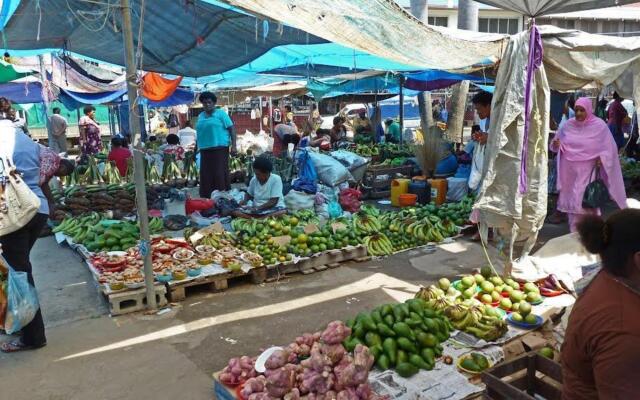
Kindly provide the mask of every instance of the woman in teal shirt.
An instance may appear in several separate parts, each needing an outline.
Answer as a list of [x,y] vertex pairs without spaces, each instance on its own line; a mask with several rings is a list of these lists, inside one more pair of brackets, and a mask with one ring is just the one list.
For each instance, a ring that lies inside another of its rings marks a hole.
[[233,123],[229,116],[224,110],[216,108],[217,98],[212,92],[202,92],[199,97],[204,110],[199,116],[196,126],[196,145],[200,152],[200,197],[209,199],[213,190],[230,191],[229,160],[229,150],[231,145],[231,151],[234,155],[236,151],[236,138],[233,128]]

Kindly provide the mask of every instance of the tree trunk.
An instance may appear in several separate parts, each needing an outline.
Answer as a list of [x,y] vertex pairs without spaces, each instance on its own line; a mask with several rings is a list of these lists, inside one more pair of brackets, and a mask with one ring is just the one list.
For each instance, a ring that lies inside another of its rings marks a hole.
[[[469,88],[469,81],[463,81],[453,87],[451,110],[449,114],[448,123],[448,128],[450,139],[463,142],[464,118]],[[458,29],[462,29],[474,31],[478,31],[478,4],[472,0],[459,0],[458,5]]]
[[[418,95],[418,104],[420,115],[422,131],[427,134],[428,128],[434,124],[430,92],[423,92]],[[411,12],[414,16],[425,24],[428,24],[428,0],[410,0],[410,4]]]

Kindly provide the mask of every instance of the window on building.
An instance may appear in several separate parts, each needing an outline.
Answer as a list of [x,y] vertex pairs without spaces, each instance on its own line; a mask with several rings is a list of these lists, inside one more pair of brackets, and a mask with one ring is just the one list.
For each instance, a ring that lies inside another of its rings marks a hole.
[[448,17],[428,17],[428,24],[431,25],[437,26],[448,27]]
[[519,22],[517,18],[513,19],[501,18],[479,18],[479,31],[487,33],[514,34],[518,33],[519,29]]
[[581,20],[580,23],[579,29],[585,32],[592,33],[598,33],[599,31],[599,21],[595,20]]
[[626,20],[628,21],[623,21],[623,36],[640,36],[640,21],[634,21]]
[[616,34],[620,32],[620,26],[619,21],[603,21],[602,24],[602,33]]

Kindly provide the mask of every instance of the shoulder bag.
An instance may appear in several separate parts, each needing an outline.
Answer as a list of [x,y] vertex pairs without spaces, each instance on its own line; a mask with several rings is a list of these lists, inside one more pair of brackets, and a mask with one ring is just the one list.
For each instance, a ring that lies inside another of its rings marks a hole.
[[40,200],[24,181],[21,176],[8,158],[4,159],[0,157],[0,237],[16,231],[26,225],[36,214],[40,206]]
[[605,206],[609,200],[610,196],[606,185],[600,176],[600,167],[595,166],[592,171],[590,177],[590,182],[587,186],[583,195],[582,204],[583,208],[597,209]]

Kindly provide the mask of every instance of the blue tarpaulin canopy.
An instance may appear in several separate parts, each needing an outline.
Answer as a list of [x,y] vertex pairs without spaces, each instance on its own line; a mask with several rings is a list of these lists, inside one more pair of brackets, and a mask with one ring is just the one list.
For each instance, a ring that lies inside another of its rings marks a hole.
[[[273,47],[286,44],[322,43],[326,41],[303,31],[252,16],[216,2],[161,0],[154,0],[151,6],[148,2],[145,6],[141,69],[184,76],[203,76],[230,70],[257,58]],[[14,14],[5,23],[3,33],[5,46],[9,49],[64,49],[113,64],[124,65],[123,39],[121,27],[121,15],[118,8],[107,2],[90,2],[79,0],[49,0],[45,2],[36,0],[2,1],[2,16],[10,15],[10,9],[17,4]],[[140,22],[140,0],[131,0],[132,23],[136,32]]]

